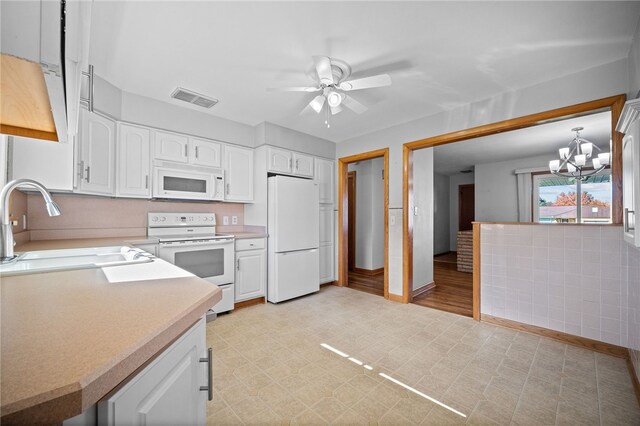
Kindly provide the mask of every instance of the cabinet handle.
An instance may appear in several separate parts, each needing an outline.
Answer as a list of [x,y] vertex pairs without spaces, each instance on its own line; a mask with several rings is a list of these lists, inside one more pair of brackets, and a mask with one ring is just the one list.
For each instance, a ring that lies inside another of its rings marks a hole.
[[195,158],[198,159],[199,155],[198,145],[197,147],[196,145],[195,150]]
[[239,264],[240,259],[237,259],[236,263],[237,265],[237,269],[239,272],[240,268],[240,262]]
[[185,157],[188,157],[188,145],[185,145]]
[[295,170],[298,171],[299,169],[299,160],[296,160],[295,163]]
[[228,182],[226,185],[226,194],[228,195],[230,191],[230,185]]
[[149,175],[146,175],[145,178],[145,189],[149,189]]
[[292,169],[292,160],[290,157],[289,162],[289,169]]
[[632,228],[629,224],[629,215],[630,213],[634,215],[635,218],[635,211],[625,208],[624,226],[624,230],[625,232],[629,232],[635,230],[635,226],[633,227]]
[[208,391],[208,401],[213,401],[213,395],[212,372],[212,349],[210,346],[208,349],[207,358],[200,358],[199,361],[207,363],[207,380],[208,386],[200,386],[200,391]]
[[85,170],[86,170],[86,177],[85,179],[88,184],[90,181],[90,166],[87,166]]

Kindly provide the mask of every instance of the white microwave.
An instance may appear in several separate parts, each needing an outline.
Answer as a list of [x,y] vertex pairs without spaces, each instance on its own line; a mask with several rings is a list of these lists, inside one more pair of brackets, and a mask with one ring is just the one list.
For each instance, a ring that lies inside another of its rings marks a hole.
[[155,160],[153,166],[153,197],[158,198],[195,200],[224,201],[224,171],[220,169],[214,168],[179,164]]

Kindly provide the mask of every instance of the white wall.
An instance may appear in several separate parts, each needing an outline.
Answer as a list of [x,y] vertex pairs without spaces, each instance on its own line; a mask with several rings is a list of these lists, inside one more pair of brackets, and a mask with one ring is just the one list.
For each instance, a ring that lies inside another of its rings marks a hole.
[[[122,91],[117,87],[97,75],[94,75],[94,110],[99,111],[108,115],[117,120],[121,120],[122,110]],[[82,84],[82,96],[86,98],[88,95],[86,92],[86,84]]]
[[[339,158],[389,146],[389,208],[398,210],[402,209],[402,145],[407,142],[513,118],[628,92],[628,61],[624,59],[521,89],[500,94],[488,99],[462,106],[458,108],[353,138],[337,144],[335,155]],[[396,262],[402,259],[402,241],[390,241],[390,261]],[[389,291],[394,294],[402,294],[402,280],[396,279],[402,275],[396,274],[390,278]],[[400,251],[391,253],[391,246]],[[403,266],[393,265],[394,270]],[[394,238],[401,234],[393,233]]]
[[475,182],[475,173],[470,173],[464,174],[460,173],[449,176],[450,184],[450,208],[449,235],[450,241],[449,245],[451,251],[457,251],[457,235],[459,227],[459,185],[472,184]]
[[640,88],[640,23],[639,21],[630,51],[628,63],[629,83],[628,99],[634,99],[639,96]]
[[[9,175],[10,179],[28,178],[38,181],[50,190],[61,191],[73,191],[73,174],[74,170],[73,161],[73,143],[58,143],[45,140],[17,137],[9,137],[11,150],[10,151],[11,164],[9,166]],[[34,163],[39,165],[34,168]]]
[[475,220],[489,222],[518,222],[517,184],[515,170],[529,168],[546,167],[550,158],[554,158],[555,152],[550,152],[549,155],[538,156],[500,162],[475,165]]
[[335,159],[336,146],[334,142],[330,141],[267,122],[263,122],[255,127],[255,148],[266,144],[296,151],[308,153],[317,156],[331,159]]
[[382,178],[382,172],[384,164],[384,158],[377,158],[348,165],[348,171],[356,171],[356,254],[355,263],[358,268],[372,270],[384,267],[384,182]]
[[450,237],[449,233],[450,225],[450,177],[445,175],[434,173],[434,254],[447,253],[450,249]]
[[416,209],[414,213],[413,266],[413,291],[434,281],[433,274],[433,255],[434,245],[433,241],[434,225],[434,185],[433,162],[433,149],[429,148],[414,152],[414,164],[419,165],[414,168],[414,204]]

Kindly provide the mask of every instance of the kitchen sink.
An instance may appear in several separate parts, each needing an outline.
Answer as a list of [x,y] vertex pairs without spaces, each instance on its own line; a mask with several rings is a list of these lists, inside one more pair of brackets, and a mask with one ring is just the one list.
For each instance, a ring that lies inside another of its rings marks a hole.
[[5,276],[65,270],[107,267],[152,262],[152,256],[142,250],[126,246],[110,246],[106,247],[100,247],[69,249],[34,251],[22,253],[9,263],[0,264],[0,275]]

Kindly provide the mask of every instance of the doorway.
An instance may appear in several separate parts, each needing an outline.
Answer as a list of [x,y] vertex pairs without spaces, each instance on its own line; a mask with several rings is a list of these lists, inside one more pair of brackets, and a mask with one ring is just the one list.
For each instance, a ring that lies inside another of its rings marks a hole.
[[[403,302],[408,303],[423,287],[414,288],[414,236],[417,211],[414,189],[416,184],[414,174],[422,168],[414,168],[415,157],[420,151],[431,152],[430,148],[463,141],[475,144],[489,136],[499,135],[504,133],[581,117],[606,111],[610,111],[611,130],[615,129],[624,103],[625,95],[619,95],[547,111],[441,135],[404,144],[403,149],[403,296]],[[611,223],[622,224],[621,175],[621,134],[612,130],[609,137],[611,148]],[[516,188],[512,192],[513,197],[518,198],[516,206],[509,213],[518,217],[517,222],[532,223],[527,214],[531,216],[535,200],[530,197],[523,196],[520,203],[520,187],[526,196],[526,179],[520,178],[531,172],[526,166],[522,168],[518,167],[511,171],[508,180],[503,180]],[[472,258],[472,317],[480,321],[480,272],[481,266],[480,251],[481,243],[480,224],[474,221],[471,232]],[[474,192],[478,192],[478,198],[473,201],[477,204],[481,201],[491,206],[487,211],[493,212],[498,206],[495,200],[500,200],[503,193],[497,186],[488,191],[482,192],[476,187]],[[500,217],[493,220],[487,219],[483,220],[493,223],[515,222]],[[483,208],[477,207],[479,212],[484,212]],[[500,213],[508,211],[497,209]],[[437,164],[432,162],[431,169]],[[544,155],[546,162],[548,154]]]
[[388,149],[388,148],[338,159],[338,186],[339,192],[338,205],[339,211],[338,286],[348,286],[354,289],[388,298]]
[[458,186],[458,198],[459,202],[458,207],[458,216],[459,218],[458,231],[471,231],[475,215],[475,184],[464,184]]

